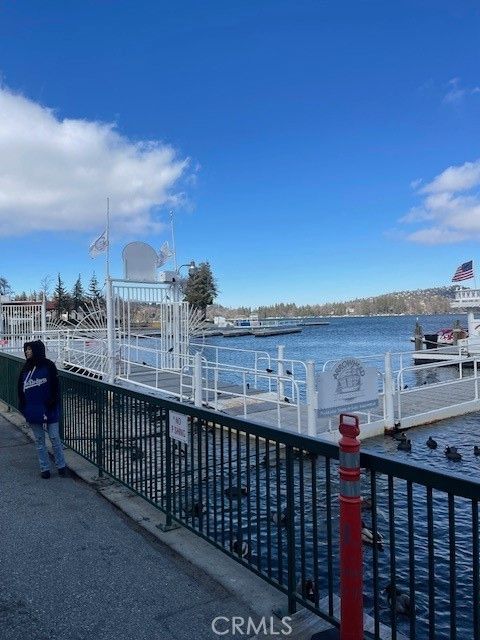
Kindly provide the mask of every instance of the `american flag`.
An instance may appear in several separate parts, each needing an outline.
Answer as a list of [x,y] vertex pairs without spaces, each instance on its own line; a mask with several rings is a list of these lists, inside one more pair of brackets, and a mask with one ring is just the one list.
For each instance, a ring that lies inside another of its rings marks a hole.
[[456,271],[452,279],[452,282],[456,282],[465,280],[470,279],[474,277],[473,272],[473,261],[471,260],[464,263],[459,266]]

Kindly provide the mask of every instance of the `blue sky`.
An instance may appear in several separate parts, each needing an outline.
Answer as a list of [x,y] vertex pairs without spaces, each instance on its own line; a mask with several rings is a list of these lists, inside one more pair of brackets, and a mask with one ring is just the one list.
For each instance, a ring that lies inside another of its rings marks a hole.
[[111,197],[113,238],[112,272],[122,277],[121,248],[131,240],[146,240],[157,248],[168,238],[168,210],[175,209],[178,262],[209,260],[220,286],[219,302],[231,306],[293,301],[299,304],[348,299],[390,291],[448,284],[457,265],[477,256],[480,236],[480,72],[480,9],[476,1],[389,2],[297,0],[197,2],[88,1],[58,2],[1,3],[0,17],[0,271],[17,291],[37,289],[43,275],[61,273],[70,287],[79,272],[87,282],[94,268],[102,276],[103,260],[88,258],[88,244],[102,231],[106,195]]

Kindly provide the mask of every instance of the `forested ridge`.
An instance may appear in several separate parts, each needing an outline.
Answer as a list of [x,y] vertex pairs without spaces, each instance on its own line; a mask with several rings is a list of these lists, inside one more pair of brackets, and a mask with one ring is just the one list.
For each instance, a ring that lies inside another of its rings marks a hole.
[[407,314],[439,314],[451,312],[450,303],[454,296],[457,286],[449,286],[409,291],[394,292],[372,297],[355,299],[344,301],[336,301],[320,304],[298,305],[294,303],[283,302],[271,305],[261,306],[257,308],[251,307],[226,308],[220,305],[212,305],[209,309],[209,316],[221,315],[226,317],[247,316],[251,313],[257,313],[260,318],[269,317],[324,316]]

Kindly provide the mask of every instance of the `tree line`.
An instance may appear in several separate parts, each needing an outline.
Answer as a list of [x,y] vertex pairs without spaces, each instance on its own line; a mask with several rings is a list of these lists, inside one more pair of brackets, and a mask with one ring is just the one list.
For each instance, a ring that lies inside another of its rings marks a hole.
[[[104,297],[95,272],[91,277],[87,290],[83,285],[80,273],[71,290],[68,290],[60,273],[58,274],[53,291],[52,298],[57,315],[69,314],[73,311],[77,312],[89,301],[104,303]],[[197,266],[191,269],[188,277],[183,284],[184,299],[189,302],[192,307],[201,311],[203,317],[205,317],[207,307],[212,304],[218,293],[218,287],[209,262],[202,262]],[[51,276],[45,276],[41,281],[39,291],[23,292],[12,295],[12,291],[7,279],[0,276],[0,294],[10,294],[14,301],[35,301],[44,298],[49,301],[53,283]]]
[[68,314],[73,311],[78,312],[88,301],[100,302],[104,301],[103,293],[94,271],[85,290],[80,273],[71,290],[68,290],[60,273],[57,276],[55,286],[52,292],[52,280],[51,276],[46,276],[41,280],[39,290],[34,290],[29,292],[23,291],[13,294],[11,287],[8,281],[4,276],[0,277],[0,294],[5,295],[10,295],[14,301],[40,301],[43,297],[48,301],[51,293],[54,304],[54,308],[58,316],[65,313]]
[[451,311],[450,303],[454,296],[457,286],[450,286],[410,291],[394,292],[373,297],[354,299],[346,301],[319,304],[299,305],[295,303],[279,303],[255,307],[245,307],[229,308],[214,304],[209,310],[209,316],[221,315],[230,318],[241,316],[246,316],[256,312],[260,318],[271,317],[343,316],[350,315],[362,315],[366,316],[404,314],[408,315],[433,314],[443,314]]

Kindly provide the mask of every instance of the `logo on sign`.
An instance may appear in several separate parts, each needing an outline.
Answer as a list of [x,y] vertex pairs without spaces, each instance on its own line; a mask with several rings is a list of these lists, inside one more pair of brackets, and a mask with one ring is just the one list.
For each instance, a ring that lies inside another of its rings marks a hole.
[[341,394],[348,394],[360,391],[362,382],[362,378],[365,374],[365,369],[359,361],[355,359],[346,359],[339,363],[334,370],[333,377],[337,382],[336,393]]

